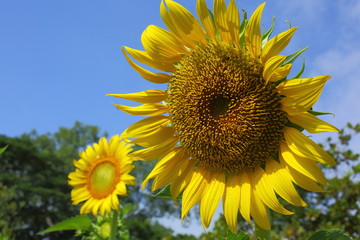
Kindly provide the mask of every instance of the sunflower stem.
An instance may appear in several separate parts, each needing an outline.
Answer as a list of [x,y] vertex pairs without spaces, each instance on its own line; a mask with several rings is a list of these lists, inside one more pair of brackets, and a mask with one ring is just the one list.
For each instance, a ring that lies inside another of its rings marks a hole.
[[118,224],[118,213],[120,213],[116,210],[113,210],[111,225],[111,229],[110,236],[109,240],[116,240],[116,236]]
[[272,239],[270,237],[270,232],[269,230],[265,230],[260,227],[259,225],[255,224],[255,239],[258,240],[268,240]]

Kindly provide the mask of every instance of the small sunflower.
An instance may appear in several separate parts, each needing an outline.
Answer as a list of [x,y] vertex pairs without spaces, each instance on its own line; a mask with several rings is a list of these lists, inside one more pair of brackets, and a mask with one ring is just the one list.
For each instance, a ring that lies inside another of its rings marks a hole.
[[[233,232],[237,231],[236,224],[239,212],[251,225],[251,217],[262,229],[270,229],[267,207],[281,214],[293,214],[281,205],[277,195],[295,206],[307,206],[296,191],[294,184],[310,191],[323,191],[318,184],[326,185],[324,176],[316,162],[334,165],[335,161],[319,146],[301,132],[303,128],[310,133],[338,131],[335,127],[317,118],[311,109],[321,94],[324,84],[331,77],[327,75],[307,78],[288,78],[293,61],[302,51],[287,56],[279,55],[289,42],[297,27],[293,27],[269,39],[272,30],[262,35],[260,29],[260,22],[265,3],[260,5],[248,20],[245,12],[242,22],[234,0],[227,7],[224,0],[214,0],[213,14],[209,12],[205,0],[197,0],[196,8],[199,21],[185,8],[172,0],[162,0],[160,8],[160,14],[168,30],[152,25],[148,26],[140,37],[145,51],[124,47],[123,52],[130,65],[146,80],[159,84],[167,84],[166,91],[155,89],[129,94],[108,94],[117,97],[145,104],[134,107],[114,104],[117,108],[129,114],[149,117],[130,126],[121,136],[146,148],[133,153],[133,157],[144,161],[160,159],[143,183],[143,187],[153,178],[152,191],[170,184],[170,190],[174,201],[182,193],[182,219],[186,216],[192,207],[200,201],[200,214],[203,226],[207,228],[218,205],[222,199],[224,215],[228,225]],[[139,66],[133,59],[160,71],[156,73]]]
[[79,153],[81,159],[73,161],[76,171],[68,174],[69,184],[75,188],[71,192],[71,200],[74,205],[85,202],[81,207],[80,214],[84,214],[91,213],[97,217],[99,210],[102,217],[106,212],[110,213],[113,208],[113,210],[118,210],[119,206],[119,202],[118,195],[127,196],[126,184],[135,185],[134,177],[128,174],[134,167],[131,158],[128,156],[131,151],[132,144],[127,144],[123,141],[120,141],[120,136],[116,135],[111,138],[109,142],[105,138],[101,138],[98,144],[96,143],[92,146],[88,146],[85,151]]

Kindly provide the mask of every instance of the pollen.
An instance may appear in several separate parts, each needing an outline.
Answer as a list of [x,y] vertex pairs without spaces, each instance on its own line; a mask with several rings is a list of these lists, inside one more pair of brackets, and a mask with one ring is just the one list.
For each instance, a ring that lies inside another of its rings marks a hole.
[[118,174],[119,170],[119,167],[115,160],[111,158],[103,158],[95,162],[88,173],[87,178],[87,186],[92,196],[97,199],[101,199],[109,195],[115,188],[118,182],[119,178]]
[[288,121],[285,114],[281,109],[280,101],[281,97],[277,92],[275,84],[266,82],[262,76],[262,65],[241,49],[219,43],[199,47],[189,53],[179,64],[178,69],[173,75],[169,85],[169,112],[173,120],[173,126],[180,137],[180,142],[191,156],[202,164],[214,169],[229,172],[240,172],[252,169],[263,164],[277,153],[280,142],[283,138],[283,129]]

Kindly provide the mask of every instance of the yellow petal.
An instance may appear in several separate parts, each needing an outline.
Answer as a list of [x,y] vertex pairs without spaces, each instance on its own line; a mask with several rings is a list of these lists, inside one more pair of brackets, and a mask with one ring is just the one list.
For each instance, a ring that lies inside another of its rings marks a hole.
[[224,172],[220,171],[221,172],[212,172],[210,175],[210,181],[206,188],[205,192],[202,198],[201,197],[200,208],[200,214],[202,222],[202,225],[206,228],[208,228],[215,211],[220,201],[223,196],[225,187],[225,176]]
[[142,35],[141,40],[143,45],[145,49],[151,57],[160,61],[173,62],[180,62],[181,58],[180,54],[185,54],[186,51],[182,44],[178,42],[178,40],[169,32],[161,28],[154,25],[149,25],[145,30]]
[[91,212],[91,209],[94,203],[94,201],[97,201],[93,198],[88,199],[81,207],[80,210],[80,214],[86,214]]
[[293,27],[279,34],[267,42],[264,47],[261,54],[261,62],[264,64],[272,57],[277,55],[281,53],[286,46],[287,46],[296,30],[297,30],[297,27]]
[[255,188],[258,195],[263,203],[273,210],[277,212],[286,215],[294,214],[291,212],[286,209],[281,205],[276,196],[274,192],[273,185],[272,187],[271,182],[263,169],[259,168],[257,168],[254,172],[250,173],[250,179],[252,180],[252,184]]
[[134,107],[117,104],[114,104],[115,107],[119,109],[128,114],[142,116],[155,116],[169,112],[168,111],[168,109],[166,105],[154,103],[148,104],[149,103]]
[[92,213],[94,216],[98,216],[97,215],[100,205],[104,202],[102,201],[95,201],[93,206],[92,209]]
[[80,186],[84,186],[86,183],[86,179],[85,177],[83,178],[76,178],[70,179],[68,180],[68,184],[74,187]]
[[264,3],[260,5],[259,6],[252,15],[246,27],[245,34],[245,36],[246,46],[248,50],[252,55],[257,60],[261,52],[262,39],[261,35],[260,26],[261,19],[263,10],[265,6],[265,3]]
[[132,57],[137,61],[144,64],[156,69],[158,69],[167,72],[173,72],[176,70],[175,66],[171,63],[170,62],[158,61],[158,60],[151,57],[147,52],[135,49],[134,49],[124,46],[125,51]]
[[186,45],[191,48],[195,48],[197,42],[202,42],[200,43],[206,44],[206,40],[205,35],[199,23],[193,15],[185,8],[179,4],[171,0],[165,0],[166,5],[169,11],[165,8],[164,1],[161,2],[160,11],[163,20],[166,25],[171,32],[177,37],[179,41],[183,42],[185,46]]
[[172,184],[170,186],[170,192],[172,196],[174,202],[176,205],[176,200],[177,198],[184,189],[190,182],[191,181],[194,170],[195,164],[195,160],[191,159],[183,159],[182,161],[187,162],[186,166],[182,166],[185,168],[180,168],[177,176],[174,180]]
[[173,127],[160,127],[159,130],[152,135],[146,136],[147,137],[138,138],[130,142],[145,147],[151,147],[157,145],[170,138],[175,135],[175,131]]
[[251,225],[252,225],[252,223],[250,218],[250,214],[251,208],[250,210],[251,204],[251,193],[252,189],[251,188],[251,183],[248,174],[245,172],[240,175],[240,187],[241,197],[239,206],[240,212],[244,219]]
[[174,158],[165,165],[161,173],[158,174],[155,178],[152,185],[151,191],[154,191],[158,189],[167,185],[171,184],[176,177],[180,169],[182,169],[188,164],[182,160],[185,158],[182,156],[176,159]]
[[115,210],[118,210],[119,208],[119,199],[117,195],[116,194],[112,194],[111,197],[111,208]]
[[210,172],[207,168],[200,166],[193,172],[192,178],[190,182],[183,192],[182,201],[182,207],[181,218],[184,218],[192,207],[200,201],[203,196],[205,188],[207,185],[209,181],[209,176]]
[[263,77],[266,81],[270,81],[269,80],[271,76],[279,67],[284,61],[286,58],[286,56],[276,55],[278,56],[275,56],[270,59],[266,63],[264,66]]
[[215,40],[215,38],[216,32],[215,27],[209,14],[209,11],[205,0],[197,0],[197,3],[196,8],[197,14],[205,30],[207,35],[213,40]]
[[336,165],[336,163],[334,159],[324,150],[317,144],[315,143],[296,129],[288,127],[286,127],[284,133],[286,143],[292,152],[297,155],[305,158],[312,159],[318,162],[331,165]]
[[154,73],[147,70],[139,66],[133,62],[124,49],[122,49],[122,51],[126,59],[133,69],[137,71],[143,78],[151,82],[161,84],[169,82],[171,78],[171,76],[167,74],[163,73]]
[[116,194],[124,196],[128,195],[127,194],[126,184],[123,182],[119,182],[116,187]]
[[324,76],[319,76],[311,78],[307,78],[291,79],[283,82],[277,87],[279,94],[287,96],[281,102],[289,107],[296,108],[300,107],[300,111],[308,111],[316,102],[320,96],[323,87],[325,83],[330,77],[329,75],[322,75]]
[[152,178],[160,174],[164,173],[166,168],[167,168],[167,165],[172,164],[171,161],[174,165],[177,162],[179,162],[179,159],[183,158],[184,154],[184,150],[183,147],[176,147],[168,153],[161,159],[158,161],[153,169],[142,183],[142,189],[144,189],[148,181]]
[[161,115],[159,116],[155,116],[146,118],[135,123],[128,127],[121,135],[122,138],[133,138],[146,137],[154,134],[162,130],[162,127],[170,123],[171,119],[169,116],[165,116]]
[[234,234],[235,233],[237,232],[237,218],[239,209],[239,205],[240,201],[240,176],[237,174],[231,174],[227,180],[226,183],[224,196],[223,203],[223,208],[224,216],[228,226]]
[[287,65],[278,68],[271,74],[268,80],[270,82],[276,82],[283,79],[288,76],[291,70],[292,66],[291,64],[285,64]]
[[335,132],[339,131],[337,128],[326,122],[321,120],[315,116],[307,112],[304,112],[297,115],[289,115],[288,118],[290,121],[302,127],[307,131],[310,133],[329,132]]
[[72,203],[73,204],[75,205],[86,200],[90,198],[91,196],[89,192],[85,187],[80,187],[82,188],[75,188],[71,191],[71,195]]
[[214,0],[214,18],[215,24],[220,35],[223,41],[227,43],[230,43],[231,39],[231,37],[230,33],[228,29],[226,15],[226,5],[224,0]]
[[144,91],[135,93],[123,94],[107,94],[107,96],[111,96],[125,99],[141,103],[157,103],[163,101],[167,98],[168,95],[167,92],[157,89],[150,89],[152,90],[148,90]]
[[312,92],[312,89],[316,88],[322,88],[325,83],[329,80],[331,76],[329,75],[320,75],[322,76],[318,76],[310,78],[297,78],[288,80],[281,83],[277,88],[281,95],[292,96],[296,96],[302,94],[306,95],[311,92]]
[[228,29],[230,33],[231,37],[231,41],[235,44],[235,46],[239,47],[240,35],[240,16],[235,0],[230,0],[230,2],[228,8],[226,12],[226,16]]
[[96,153],[91,145],[90,145],[86,147],[85,151],[80,152],[79,154],[81,158],[85,161],[89,163],[93,161],[92,160],[96,157]]
[[280,152],[279,157],[284,160],[283,161],[287,163],[287,165],[306,176],[324,185],[326,184],[326,179],[318,165],[313,161],[299,156],[294,155],[292,151],[290,149],[285,142],[281,142],[280,145]]
[[268,212],[265,206],[261,200],[259,195],[256,190],[257,189],[252,189],[251,194],[251,215],[256,223],[257,224],[263,229],[266,230],[270,230],[270,223],[268,215]]
[[288,166],[286,166],[286,167],[290,173],[293,179],[293,182],[297,185],[306,190],[314,192],[327,192],[319,186],[315,181],[302,174],[299,172]]
[[285,166],[281,165],[277,162],[273,160],[268,160],[266,163],[266,173],[268,176],[268,178],[271,182],[271,184],[276,192],[284,199],[288,202],[294,205],[299,206],[306,206],[306,204],[301,198],[294,187],[293,183],[292,182],[292,178]]
[[77,168],[81,170],[86,171],[88,168],[88,163],[85,161],[81,159],[80,159],[76,161],[73,161],[73,165]]
[[175,146],[178,141],[179,140],[177,136],[176,137],[172,137],[166,140],[162,143],[158,145],[148,148],[136,151],[130,154],[130,158],[131,157],[136,160],[148,161],[160,158],[164,156],[167,152]]

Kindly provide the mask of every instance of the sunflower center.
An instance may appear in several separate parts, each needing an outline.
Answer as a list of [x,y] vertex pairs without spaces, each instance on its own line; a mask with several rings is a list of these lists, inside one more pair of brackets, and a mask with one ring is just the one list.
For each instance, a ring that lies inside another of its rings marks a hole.
[[88,174],[88,187],[90,191],[94,198],[100,199],[108,196],[112,193],[115,188],[117,184],[117,170],[116,166],[111,159],[100,159],[100,161],[96,162],[94,166],[90,170]]
[[222,170],[228,172],[240,172],[260,166],[269,158],[273,157],[278,150],[280,140],[283,138],[283,129],[287,121],[286,115],[281,109],[280,101],[281,97],[278,93],[274,84],[265,82],[262,76],[262,65],[241,49],[236,49],[230,46],[219,44],[198,47],[180,62],[178,70],[174,73],[169,86],[169,111],[173,121],[173,125],[180,138],[180,142],[191,156],[202,164],[214,169]]
[[218,96],[214,96],[209,102],[208,108],[210,112],[210,116],[211,115],[214,117],[212,118],[218,119],[224,115],[225,114],[226,114],[229,109],[230,99],[227,98],[220,95]]

